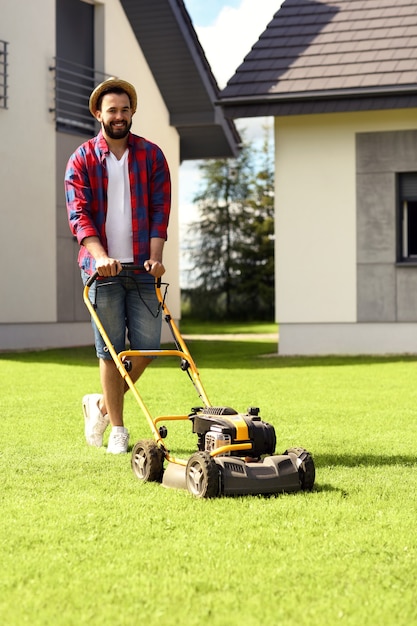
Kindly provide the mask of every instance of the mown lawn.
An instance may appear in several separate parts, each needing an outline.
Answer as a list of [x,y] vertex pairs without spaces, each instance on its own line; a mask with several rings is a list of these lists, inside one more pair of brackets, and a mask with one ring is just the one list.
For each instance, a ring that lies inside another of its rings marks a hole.
[[[130,455],[114,457],[103,450],[86,447],[80,404],[83,393],[98,391],[98,370],[93,348],[0,355],[1,440],[0,623],[7,625],[149,625],[276,626],[289,622],[305,625],[417,625],[414,573],[417,556],[416,500],[417,400],[417,359],[410,357],[283,358],[274,356],[277,344],[267,340],[233,341],[192,340],[188,342],[212,405],[230,405],[239,410],[259,405],[262,418],[276,427],[278,453],[291,446],[304,446],[312,452],[317,469],[314,491],[268,497],[256,496],[199,500],[187,493],[137,481],[130,468]],[[188,412],[196,403],[195,390],[174,359],[159,359],[146,373],[138,387],[154,415]],[[170,450],[186,457],[196,449],[189,423],[170,426],[168,439]],[[126,421],[131,433],[131,443],[150,434],[133,398],[126,397]]]

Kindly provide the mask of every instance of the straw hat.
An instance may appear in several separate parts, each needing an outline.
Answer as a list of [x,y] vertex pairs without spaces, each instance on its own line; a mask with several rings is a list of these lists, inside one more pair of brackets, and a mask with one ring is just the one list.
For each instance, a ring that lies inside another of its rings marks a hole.
[[89,101],[89,110],[94,117],[97,110],[97,104],[98,100],[103,93],[115,89],[122,89],[129,96],[132,112],[133,115],[136,111],[137,105],[137,96],[136,91],[132,84],[124,80],[112,77],[112,78],[106,80],[96,87],[91,94]]

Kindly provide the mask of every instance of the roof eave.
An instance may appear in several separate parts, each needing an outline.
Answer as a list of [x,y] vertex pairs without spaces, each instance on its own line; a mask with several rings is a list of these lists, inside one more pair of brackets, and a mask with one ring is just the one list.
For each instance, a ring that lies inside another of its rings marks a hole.
[[[219,89],[184,4],[182,0],[120,0],[169,112],[171,125],[177,129],[180,139],[180,160],[218,157],[235,157],[239,151],[240,137],[232,119],[226,117],[222,108],[216,105]],[[211,127],[211,135],[207,131],[207,127]]]
[[417,106],[417,84],[397,86],[366,87],[345,89],[265,94],[246,96],[224,96],[220,93],[217,103],[222,107],[226,114],[232,118],[284,115],[317,112],[331,112],[332,102],[336,111],[351,110],[352,102],[363,103],[358,109],[363,110],[363,108],[376,109],[380,106],[384,109],[389,108],[405,108]]

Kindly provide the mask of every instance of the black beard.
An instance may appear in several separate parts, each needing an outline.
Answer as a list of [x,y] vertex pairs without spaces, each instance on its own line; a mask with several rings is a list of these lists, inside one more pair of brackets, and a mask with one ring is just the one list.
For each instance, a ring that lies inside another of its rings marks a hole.
[[108,137],[115,140],[125,138],[128,134],[132,125],[132,121],[126,124],[123,128],[118,128],[114,131],[111,124],[103,124],[104,130]]

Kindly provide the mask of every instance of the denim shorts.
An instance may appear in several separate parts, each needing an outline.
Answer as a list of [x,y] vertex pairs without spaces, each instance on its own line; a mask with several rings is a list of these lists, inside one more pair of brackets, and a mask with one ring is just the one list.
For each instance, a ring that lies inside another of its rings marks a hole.
[[[95,307],[98,317],[106,332],[112,345],[117,353],[126,350],[127,340],[131,350],[154,350],[160,348],[161,325],[162,318],[161,309],[155,291],[154,278],[148,275],[136,274],[132,271],[124,270],[118,276],[112,277],[100,278],[94,282],[89,291],[89,299]],[[97,357],[109,361],[112,357],[93,319],[92,322],[95,339]],[[81,269],[81,274],[84,285],[89,278],[87,273]]]

